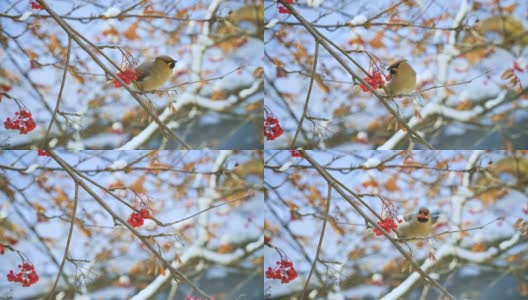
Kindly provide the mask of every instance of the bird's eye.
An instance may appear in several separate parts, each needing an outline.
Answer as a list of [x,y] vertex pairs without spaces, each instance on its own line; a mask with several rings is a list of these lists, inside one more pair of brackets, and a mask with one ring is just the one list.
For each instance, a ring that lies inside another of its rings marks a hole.
[[171,69],[174,68],[175,64],[175,62],[173,61],[169,63],[169,66]]

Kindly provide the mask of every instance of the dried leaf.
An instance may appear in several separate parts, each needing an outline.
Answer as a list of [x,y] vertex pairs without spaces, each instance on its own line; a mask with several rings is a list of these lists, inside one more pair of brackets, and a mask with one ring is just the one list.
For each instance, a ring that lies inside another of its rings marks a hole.
[[165,269],[161,263],[157,265],[159,266],[158,270],[158,274],[164,276],[166,272],[165,273]]
[[233,246],[229,244],[222,244],[218,249],[218,251],[217,252],[221,254],[231,253],[233,250]]
[[475,244],[471,247],[471,251],[476,252],[481,252],[485,250],[486,248],[485,244],[483,243],[477,243]]
[[301,61],[304,58],[308,56],[307,52],[305,48],[302,43],[298,42],[296,44],[296,51],[294,52],[294,56],[297,60]]
[[448,167],[449,161],[447,160],[443,160],[439,161],[436,165],[436,168],[441,169],[446,169]]
[[505,70],[503,73],[502,73],[500,78],[503,80],[505,80],[509,79],[514,76],[515,76],[512,70],[510,69]]
[[130,187],[130,189],[136,193],[141,194],[145,194],[146,192],[144,185],[145,178],[143,175],[139,177],[138,178]]
[[352,108],[348,105],[341,104],[339,107],[334,110],[333,115],[338,118],[343,117],[349,114],[350,112],[350,108]]
[[256,68],[255,68],[252,74],[254,78],[258,79],[262,79],[264,75],[264,71],[262,67],[260,66]]
[[398,177],[397,174],[395,174],[391,176],[384,184],[385,189],[392,192],[398,191],[400,190],[398,186],[397,181]]
[[329,216],[329,222],[332,227],[338,234],[343,235],[345,234],[345,231],[343,227],[339,224],[337,222],[334,218],[330,218]]
[[313,75],[315,76],[315,80],[317,83],[319,87],[324,93],[328,93],[330,90],[330,88],[328,86],[319,75]]
[[50,37],[50,41],[49,48],[54,54],[57,49],[59,53],[63,52],[63,48],[60,43],[55,36],[56,35],[51,35]]
[[92,237],[92,233],[81,221],[77,220],[76,219],[75,223],[77,227],[81,232],[83,235],[89,238]]
[[210,97],[213,100],[220,100],[225,98],[225,93],[221,90],[218,90],[214,91]]
[[506,6],[501,9],[506,12],[507,12],[508,15],[512,15],[514,10],[515,10],[516,6],[517,8],[518,3],[513,3],[513,4]]
[[63,202],[67,201],[68,199],[68,198],[62,188],[56,186],[55,191],[57,195],[54,199],[55,203],[60,207],[62,207]]
[[154,274],[154,273],[156,269],[157,264],[156,259],[155,257],[152,257],[149,262],[146,273],[150,275],[150,274]]
[[38,54],[37,54],[33,51],[30,49],[24,49],[24,51],[28,56],[31,59],[29,60],[34,60],[38,59]]
[[469,101],[463,101],[457,104],[459,105],[456,106],[456,110],[461,111],[468,110],[472,108],[472,103]]
[[248,112],[251,112],[261,108],[262,107],[262,103],[260,102],[252,102],[254,103],[250,103],[244,106],[244,110]]
[[2,175],[0,175],[0,191],[4,193],[9,199],[14,200],[15,194],[14,190],[12,190],[9,186],[9,182],[8,178]]
[[307,200],[311,203],[315,203],[322,199],[321,193],[319,191],[315,186],[312,185],[309,187],[310,193],[307,197]]
[[513,227],[516,229],[520,229],[520,226],[523,220],[522,218],[518,218],[514,224]]
[[126,31],[124,33],[124,37],[129,40],[135,40],[139,38],[137,34],[138,22],[134,22],[134,23],[130,25]]
[[195,167],[195,163],[193,162],[189,162],[191,163],[187,163],[183,165],[183,170],[188,172],[193,171],[194,171]]
[[367,131],[374,131],[381,128],[383,126],[383,122],[382,121],[378,119],[373,119],[375,120],[370,121],[367,127]]
[[84,78],[78,73],[76,69],[71,66],[68,69],[69,73],[81,84],[84,84],[85,82]]
[[377,35],[369,42],[370,46],[376,49],[384,48],[385,46],[382,40],[384,36],[384,32],[383,31],[379,31],[375,34]]

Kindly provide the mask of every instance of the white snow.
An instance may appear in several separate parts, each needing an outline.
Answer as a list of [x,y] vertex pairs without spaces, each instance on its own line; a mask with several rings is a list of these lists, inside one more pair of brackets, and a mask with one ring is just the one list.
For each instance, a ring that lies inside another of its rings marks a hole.
[[276,24],[278,24],[280,20],[276,18],[274,19],[273,19],[266,24],[265,27],[267,29],[273,28]]
[[121,12],[122,11],[118,8],[114,7],[109,7],[103,14],[103,16],[107,18],[114,17],[118,16]]
[[319,7],[323,1],[324,0],[306,0],[307,5],[311,7]]
[[350,22],[349,20],[349,24],[354,26],[361,25],[367,22],[368,18],[363,15],[356,15]]
[[374,157],[369,159],[361,165],[364,167],[367,168],[373,168],[379,166],[381,163],[380,159],[376,157]]
[[25,171],[22,172],[25,174],[30,174],[34,172],[40,165],[38,164],[34,164],[30,165]]

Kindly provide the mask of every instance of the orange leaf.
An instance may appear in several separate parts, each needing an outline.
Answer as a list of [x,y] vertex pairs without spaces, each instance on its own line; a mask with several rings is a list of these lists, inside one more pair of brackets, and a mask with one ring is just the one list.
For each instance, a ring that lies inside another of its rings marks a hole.
[[164,276],[165,274],[165,269],[161,263],[157,266],[159,267],[158,271],[158,275],[159,274]]
[[188,163],[184,164],[183,169],[185,171],[194,171],[195,165],[195,163],[191,162],[192,163]]
[[371,120],[367,127],[368,132],[369,131],[373,131],[379,129],[383,126],[383,122],[382,121],[378,119]]
[[322,79],[319,75],[315,75],[315,79],[319,87],[323,92],[327,93],[331,90],[330,89]]
[[517,6],[518,4],[519,3],[516,3],[509,5],[502,8],[503,10],[507,12],[508,16],[509,15],[513,14],[513,12]]
[[516,229],[520,229],[520,226],[523,220],[522,218],[518,218],[514,224],[513,227]]
[[343,235],[344,235],[345,231],[343,227],[339,224],[338,224],[334,218],[329,218],[329,222],[332,227],[338,234]]
[[76,220],[75,224],[76,224],[78,229],[87,237],[90,238],[92,235],[91,231],[80,221],[78,220]]
[[337,108],[335,109],[333,115],[336,117],[343,117],[349,114],[350,112],[350,108],[352,108],[348,105],[342,104]]
[[469,101],[462,101],[456,106],[456,110],[461,111],[467,110],[471,109],[472,105],[473,104]]
[[233,247],[229,244],[222,244],[218,249],[218,251],[217,252],[221,254],[229,253],[233,251]]
[[503,80],[506,80],[512,78],[514,76],[515,76],[512,70],[510,69],[505,70],[503,73],[502,73],[500,78]]
[[276,58],[272,58],[271,61],[277,66],[275,67],[282,68],[286,65],[280,60],[281,59]]
[[376,35],[370,42],[371,47],[378,49],[382,48],[385,46],[382,40],[384,36],[384,32],[382,31],[378,31],[376,34]]
[[485,250],[486,248],[486,246],[482,243],[477,243],[475,244],[471,247],[471,251],[476,252],[480,252]]
[[285,202],[290,210],[293,211],[299,210],[298,209],[298,205],[297,205],[291,201],[290,200],[286,200]]
[[308,199],[310,203],[314,203],[316,200],[320,200],[322,197],[319,191],[316,187],[312,185],[312,186],[309,187],[310,191],[310,193],[307,198]]
[[56,187],[55,190],[55,191],[57,195],[54,199],[56,204],[59,206],[62,206],[62,203],[68,200],[68,198],[64,192],[60,187]]
[[394,175],[393,175],[385,182],[384,187],[389,191],[393,192],[398,191],[400,190],[398,186],[397,181],[398,178],[396,174]]
[[296,47],[297,51],[294,53],[294,57],[298,60],[300,60],[305,57],[307,56],[307,52],[304,46],[299,42],[297,44],[296,42]]
[[138,39],[138,36],[136,31],[138,27],[138,23],[136,22],[132,24],[128,27],[128,28],[124,33],[124,37],[128,39],[129,40],[134,40]]
[[440,169],[444,169],[448,167],[448,160],[441,160],[443,161],[439,161],[436,165],[436,168]]
[[145,178],[144,176],[140,176],[134,183],[131,187],[130,185],[130,189],[139,194],[145,194],[146,192],[145,188],[144,187],[144,182]]
[[38,54],[37,54],[33,51],[29,49],[24,49],[24,50],[28,56],[29,56],[30,60],[36,60],[38,58]]
[[262,67],[258,66],[260,67],[255,68],[252,74],[254,78],[258,79],[262,79],[264,75],[264,71]]
[[221,90],[218,90],[214,91],[210,97],[213,100],[220,100],[225,98],[225,93]]
[[147,272],[145,273],[150,274],[154,274],[154,273],[156,269],[157,264],[156,262],[156,258],[154,257],[153,256],[149,262],[147,270]]
[[52,52],[54,52],[56,50],[62,51],[63,50],[61,45],[60,43],[55,36],[56,35],[51,35],[50,38],[50,43],[49,47]]

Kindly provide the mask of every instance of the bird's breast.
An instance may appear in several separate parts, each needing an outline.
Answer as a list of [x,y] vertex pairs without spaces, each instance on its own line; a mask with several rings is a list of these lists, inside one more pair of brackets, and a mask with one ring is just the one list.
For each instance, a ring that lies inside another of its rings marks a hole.
[[151,90],[155,90],[159,88],[164,84],[166,80],[168,80],[172,72],[172,71],[168,66],[164,65],[159,67],[158,67],[156,72],[153,72],[146,77],[141,81],[141,86],[143,90],[147,91]]

